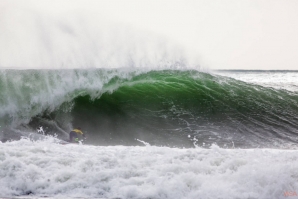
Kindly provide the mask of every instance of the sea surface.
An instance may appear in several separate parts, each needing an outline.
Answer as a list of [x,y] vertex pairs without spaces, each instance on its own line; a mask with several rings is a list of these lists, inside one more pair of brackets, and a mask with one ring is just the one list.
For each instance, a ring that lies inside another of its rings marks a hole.
[[[298,129],[298,71],[217,71],[201,72],[197,70],[179,69],[122,69],[62,69],[58,70],[34,69],[15,70],[0,69],[0,198],[99,198],[180,198],[286,198],[295,196],[298,189]],[[87,138],[79,144],[66,144],[69,132],[76,127],[81,127]]]

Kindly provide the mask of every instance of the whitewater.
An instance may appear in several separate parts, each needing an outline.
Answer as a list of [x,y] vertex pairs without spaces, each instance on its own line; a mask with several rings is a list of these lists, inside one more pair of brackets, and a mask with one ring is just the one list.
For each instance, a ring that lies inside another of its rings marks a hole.
[[210,149],[194,148],[185,149],[150,146],[141,147],[137,146],[111,146],[63,145],[55,143],[55,138],[50,138],[44,141],[33,142],[27,139],[5,143],[1,143],[0,163],[0,175],[1,195],[23,196],[15,198],[40,198],[44,197],[57,198],[284,198],[286,192],[294,192],[297,188],[297,151],[289,151],[266,149],[252,149],[248,150],[238,149],[227,150],[214,145]]
[[[136,29],[128,25],[111,22],[98,17],[98,13],[79,12],[56,15],[34,8],[18,7],[7,2],[1,5],[0,38],[0,198],[36,199],[41,198],[78,198],[99,199],[152,198],[219,199],[296,198],[298,189],[297,131],[298,121],[298,71],[212,71],[201,68],[196,60],[180,46],[171,41],[149,32]],[[81,127],[87,138],[78,144],[67,144],[70,130],[77,127]]]

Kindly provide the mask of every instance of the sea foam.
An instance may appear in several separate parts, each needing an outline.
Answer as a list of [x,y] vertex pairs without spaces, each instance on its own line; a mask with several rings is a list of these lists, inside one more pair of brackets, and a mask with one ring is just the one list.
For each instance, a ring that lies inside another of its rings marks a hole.
[[215,145],[208,149],[196,148],[186,149],[150,146],[110,146],[106,147],[100,146],[76,145],[72,144],[66,145],[57,144],[54,137],[45,140],[33,142],[27,139],[4,143],[0,143],[0,179],[1,195],[10,197],[27,195],[31,197],[57,197],[70,198],[74,197],[95,198],[185,198],[269,198],[283,198],[285,193],[295,193],[298,189],[297,152],[288,150],[258,149],[245,150],[241,149],[222,149]]

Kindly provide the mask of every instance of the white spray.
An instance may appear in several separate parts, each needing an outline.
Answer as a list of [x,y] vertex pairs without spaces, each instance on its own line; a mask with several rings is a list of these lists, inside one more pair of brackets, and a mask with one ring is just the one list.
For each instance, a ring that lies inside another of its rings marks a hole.
[[0,68],[46,68],[50,69],[55,68],[105,68],[136,67],[159,68],[161,67],[178,68],[190,66],[187,58],[184,52],[181,48],[161,37],[149,32],[138,30],[130,25],[126,25],[109,21],[99,13],[81,10],[77,10],[70,12],[65,11],[58,14],[53,10],[46,12],[33,6],[34,2],[30,0],[28,4],[20,2],[16,3],[5,1],[0,4],[1,19],[0,24]]

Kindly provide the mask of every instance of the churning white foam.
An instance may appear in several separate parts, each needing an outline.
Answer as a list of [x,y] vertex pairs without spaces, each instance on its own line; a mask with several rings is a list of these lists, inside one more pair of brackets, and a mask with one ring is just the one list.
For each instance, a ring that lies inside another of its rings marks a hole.
[[17,195],[32,194],[36,197],[48,196],[52,197],[117,198],[175,198],[179,199],[206,198],[283,198],[285,193],[293,193],[298,190],[298,158],[296,151],[264,149],[253,149],[249,150],[237,149],[228,150],[213,146],[209,149],[194,148],[190,149],[185,149],[149,146],[142,147],[112,146],[107,147],[80,145],[63,145],[55,143],[54,138],[46,140],[33,142],[26,139],[5,143],[0,143],[0,179],[1,195],[11,197]]

